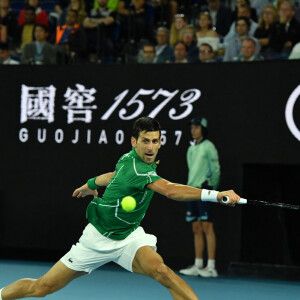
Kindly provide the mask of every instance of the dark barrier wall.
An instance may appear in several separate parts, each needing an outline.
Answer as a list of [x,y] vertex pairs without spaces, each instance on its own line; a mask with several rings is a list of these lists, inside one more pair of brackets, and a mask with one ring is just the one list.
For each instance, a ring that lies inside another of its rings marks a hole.
[[[300,72],[300,62],[284,62],[240,64],[177,65],[139,65],[44,67],[21,66],[0,68],[1,111],[0,116],[1,128],[0,161],[1,167],[0,196],[0,249],[42,250],[64,252],[77,240],[86,223],[85,210],[89,200],[75,199],[71,197],[73,190],[86,182],[88,178],[113,170],[116,162],[121,155],[131,149],[130,140],[132,123],[138,117],[148,115],[155,117],[160,121],[163,128],[163,146],[158,155],[160,162],[158,173],[163,177],[175,182],[186,183],[187,173],[185,154],[190,142],[188,119],[202,114],[208,118],[210,138],[219,150],[222,175],[220,190],[234,188],[238,193],[243,194],[243,166],[253,164],[300,165],[300,102],[299,98]],[[146,231],[158,235],[158,250],[172,266],[178,267],[194,260],[191,227],[184,222],[185,204],[156,195],[143,222]],[[248,237],[242,235],[241,207],[233,208],[216,206],[216,229],[218,240],[217,256],[219,265],[226,266],[229,262],[241,259],[241,240]],[[251,189],[253,195],[261,196]]]

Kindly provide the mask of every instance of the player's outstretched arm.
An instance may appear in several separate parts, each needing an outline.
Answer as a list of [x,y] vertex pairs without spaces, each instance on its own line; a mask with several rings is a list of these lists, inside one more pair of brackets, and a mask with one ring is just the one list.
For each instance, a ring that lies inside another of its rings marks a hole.
[[[212,201],[212,199],[208,192],[204,192],[204,190],[196,188],[181,184],[173,183],[164,179],[160,179],[147,185],[148,188],[165,196],[171,199],[179,201],[194,201],[198,200],[207,201]],[[216,201],[221,202],[222,197],[227,196],[229,197],[229,201],[225,204],[229,205],[233,205],[239,201],[240,196],[236,194],[232,189],[228,191],[218,192],[216,195]]]
[[96,197],[98,196],[97,187],[103,186],[107,186],[114,175],[115,174],[115,170],[114,172],[111,172],[100,175],[94,178],[93,181],[95,185],[95,189],[89,188],[87,183],[82,186],[81,187],[76,189],[73,193],[73,197],[78,197],[76,198],[84,197],[90,195]]

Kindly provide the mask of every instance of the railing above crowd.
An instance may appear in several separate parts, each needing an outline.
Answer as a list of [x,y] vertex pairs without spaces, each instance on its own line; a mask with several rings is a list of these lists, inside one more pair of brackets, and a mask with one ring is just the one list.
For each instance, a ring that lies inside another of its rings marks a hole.
[[300,0],[289,1],[283,0],[231,0],[224,1],[216,0],[52,0],[0,0],[0,64],[61,64],[94,63],[194,63],[291,59],[300,59]]

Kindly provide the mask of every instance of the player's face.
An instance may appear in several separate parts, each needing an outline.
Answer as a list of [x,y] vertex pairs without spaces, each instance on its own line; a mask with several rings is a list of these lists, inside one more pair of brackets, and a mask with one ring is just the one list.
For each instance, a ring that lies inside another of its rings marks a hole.
[[197,140],[197,141],[202,139],[203,138],[202,127],[201,125],[191,125],[191,132],[192,138]]
[[159,149],[160,149],[161,143],[160,135],[159,131],[153,131],[145,132],[147,131],[141,131],[137,140],[133,137],[131,139],[132,146],[134,147],[137,154],[142,160],[144,162],[150,165],[154,162]]

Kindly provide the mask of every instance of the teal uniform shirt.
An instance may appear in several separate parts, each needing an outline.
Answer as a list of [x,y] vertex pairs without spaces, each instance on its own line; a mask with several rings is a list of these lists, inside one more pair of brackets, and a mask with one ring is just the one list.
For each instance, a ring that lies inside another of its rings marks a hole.
[[204,138],[199,144],[192,145],[188,148],[187,155],[187,162],[189,171],[188,176],[188,180],[187,184],[190,186],[201,188],[202,184],[207,180],[208,185],[214,187],[212,188],[217,189],[219,184],[220,178],[220,168],[217,150],[212,142]]
[[[109,183],[104,193],[102,198],[94,198],[89,205],[86,212],[87,218],[92,225],[103,235],[114,240],[120,240],[124,239],[138,227],[144,217],[154,193],[155,192],[147,188],[147,185],[161,178],[156,173],[156,164],[148,165],[142,161],[133,148],[129,153],[123,155],[119,160],[116,166],[116,171]],[[121,200],[126,196],[131,196],[135,198],[137,206],[133,211],[129,212],[124,211],[121,206]]]

